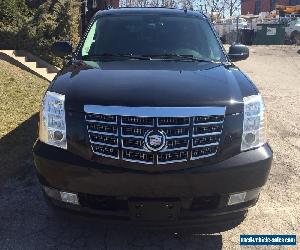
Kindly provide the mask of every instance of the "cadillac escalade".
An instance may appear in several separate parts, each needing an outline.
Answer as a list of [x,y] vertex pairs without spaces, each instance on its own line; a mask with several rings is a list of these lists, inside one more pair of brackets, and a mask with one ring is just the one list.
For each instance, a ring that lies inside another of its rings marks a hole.
[[123,8],[97,12],[77,48],[73,50],[70,42],[64,41],[56,42],[51,49],[56,56],[68,58],[68,62],[51,83],[44,96],[40,111],[39,136],[33,150],[36,170],[47,201],[56,207],[62,207],[84,214],[92,214],[101,220],[127,222],[131,224],[157,226],[170,228],[183,227],[215,228],[219,231],[230,229],[243,221],[248,208],[256,204],[262,187],[266,183],[272,162],[272,151],[266,140],[266,123],[264,102],[256,86],[233,62],[246,59],[249,55],[248,47],[240,44],[232,44],[227,54],[208,18],[200,12],[185,10],[161,8]]

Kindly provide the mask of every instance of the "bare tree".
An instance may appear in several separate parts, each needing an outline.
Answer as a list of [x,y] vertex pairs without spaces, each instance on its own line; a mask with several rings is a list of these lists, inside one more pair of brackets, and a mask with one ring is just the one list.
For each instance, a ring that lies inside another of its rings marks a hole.
[[167,7],[171,8],[173,7],[177,7],[177,1],[175,0],[121,0],[120,2],[120,6],[123,7]]
[[225,1],[227,0],[205,0],[206,10],[207,8],[208,13],[218,12],[220,15],[220,16],[224,17],[225,15],[225,5],[226,7]]
[[120,6],[123,7],[162,7],[175,8],[177,7],[185,9],[189,9],[200,10],[209,14],[216,12],[222,17],[229,15],[231,16],[238,13],[240,9],[241,0],[120,0]]
[[196,7],[194,6],[196,1],[194,0],[182,0],[179,2],[181,6],[181,8],[186,9],[193,9]]
[[229,16],[233,16],[234,14],[238,14],[240,13],[241,1],[242,0],[225,0],[225,5],[227,10],[228,8],[229,14],[228,12]]

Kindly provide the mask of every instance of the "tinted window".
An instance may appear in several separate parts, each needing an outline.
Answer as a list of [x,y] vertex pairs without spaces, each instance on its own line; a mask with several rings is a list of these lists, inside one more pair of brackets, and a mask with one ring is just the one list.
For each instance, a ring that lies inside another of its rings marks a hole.
[[173,54],[186,55],[191,55],[195,57],[217,61],[221,61],[225,60],[224,55],[214,34],[210,26],[206,20],[197,17],[157,15],[122,15],[120,16],[107,16],[101,17],[95,20],[90,30],[80,53],[82,56],[91,55],[99,55],[107,53],[114,54],[151,55]]

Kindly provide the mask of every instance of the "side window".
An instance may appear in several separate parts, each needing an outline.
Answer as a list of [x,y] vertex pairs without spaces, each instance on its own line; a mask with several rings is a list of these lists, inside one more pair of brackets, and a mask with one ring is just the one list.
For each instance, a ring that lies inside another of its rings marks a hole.
[[89,54],[89,53],[95,41],[95,37],[97,24],[97,21],[95,21],[90,30],[87,36],[83,46],[82,49],[82,56],[90,55]]

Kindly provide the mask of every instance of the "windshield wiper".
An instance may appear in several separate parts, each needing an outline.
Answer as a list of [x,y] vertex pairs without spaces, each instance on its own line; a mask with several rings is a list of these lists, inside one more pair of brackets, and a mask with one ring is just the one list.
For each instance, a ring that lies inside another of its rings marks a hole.
[[138,60],[150,60],[150,58],[148,57],[137,55],[127,54],[115,53],[117,54],[111,53],[101,53],[103,54],[87,55],[82,56],[82,59],[85,60],[102,59],[119,58],[135,59]]
[[219,63],[219,62],[203,58],[194,57],[193,55],[189,55],[173,54],[163,54],[159,55],[143,55],[143,56],[152,58],[153,59],[173,60],[186,61],[191,61],[204,62]]
[[194,57],[193,55],[170,54],[142,55],[126,54],[116,53],[104,53],[100,54],[95,54],[82,56],[82,59],[85,60],[106,59],[110,59],[115,58],[113,59],[123,58],[127,59],[144,60],[151,60],[155,59],[166,60],[187,61],[205,62],[214,63],[222,63],[222,62],[211,60],[210,59]]

